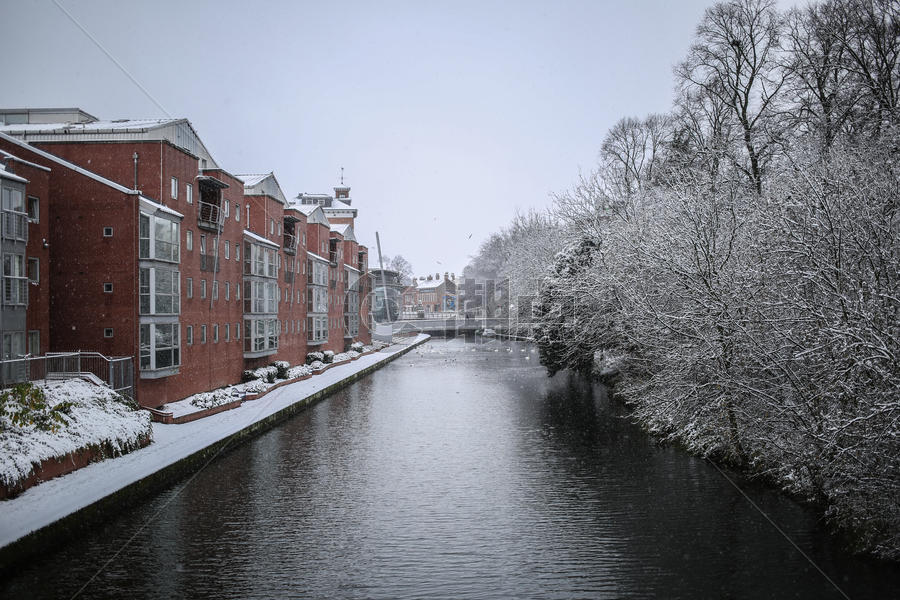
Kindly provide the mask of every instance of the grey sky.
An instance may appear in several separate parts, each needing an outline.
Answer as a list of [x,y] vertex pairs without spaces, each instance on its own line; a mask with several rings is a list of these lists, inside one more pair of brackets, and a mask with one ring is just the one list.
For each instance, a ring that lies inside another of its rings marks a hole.
[[[219,164],[232,173],[275,171],[286,194],[331,191],[343,167],[359,216],[356,236],[374,248],[374,230],[380,231],[384,253],[405,255],[417,273],[460,271],[483,239],[521,210],[548,205],[549,194],[571,187],[580,169],[591,169],[605,131],[620,117],[668,110],[673,95],[672,65],[684,56],[708,1],[571,2],[145,2],[59,0],[173,116],[189,118]],[[0,106],[78,106],[102,119],[166,117],[50,0],[22,1],[1,0],[6,24],[0,43],[3,65]]]

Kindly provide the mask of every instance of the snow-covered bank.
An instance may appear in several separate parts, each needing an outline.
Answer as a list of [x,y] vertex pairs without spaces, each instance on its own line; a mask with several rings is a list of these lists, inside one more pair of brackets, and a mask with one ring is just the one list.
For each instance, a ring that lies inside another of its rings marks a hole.
[[[355,379],[358,374],[378,367],[429,339],[428,335],[420,335],[375,353],[363,356],[354,361],[338,365],[315,377],[275,389],[260,399],[244,403],[241,407],[189,423],[177,425],[152,424],[154,443],[143,449],[116,459],[94,464],[26,491],[17,498],[0,503],[0,547],[6,547],[29,535],[142,481],[235,435],[259,427],[262,422],[275,418],[291,407],[303,403],[334,386]],[[0,561],[0,568],[4,567],[6,561]]]
[[[92,459],[122,455],[145,445],[151,436],[150,415],[134,406],[108,388],[78,379],[51,381],[32,386],[24,385],[3,392],[3,409],[0,413],[0,482],[7,491],[14,493],[34,483],[33,476],[44,477],[42,463],[53,460],[64,461],[77,452],[91,452]],[[16,401],[17,392],[28,396],[23,401]]]

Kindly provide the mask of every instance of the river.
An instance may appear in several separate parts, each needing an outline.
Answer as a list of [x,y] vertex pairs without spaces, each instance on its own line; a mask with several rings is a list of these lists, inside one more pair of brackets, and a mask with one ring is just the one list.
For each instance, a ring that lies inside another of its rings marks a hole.
[[676,448],[661,447],[628,420],[622,407],[609,399],[604,388],[562,373],[548,379],[531,347],[498,341],[481,344],[434,340],[248,443],[231,450],[174,487],[110,518],[91,534],[48,553],[0,585],[0,598],[70,597],[80,590],[83,598],[205,597],[218,598],[826,598],[892,598],[900,591],[900,567],[852,557],[827,532],[813,511],[746,479],[731,475],[741,493],[713,466]]

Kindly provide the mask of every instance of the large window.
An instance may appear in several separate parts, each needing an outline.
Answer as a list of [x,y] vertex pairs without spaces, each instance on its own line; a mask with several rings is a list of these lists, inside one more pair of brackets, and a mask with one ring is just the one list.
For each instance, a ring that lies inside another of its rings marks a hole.
[[328,285],[328,274],[329,268],[327,263],[318,260],[308,259],[307,263],[307,282],[311,284],[320,285],[324,286]]
[[278,257],[276,250],[248,242],[244,243],[244,274],[276,278],[278,269],[277,265]]
[[28,299],[28,280],[25,265],[25,256],[22,254],[3,254],[3,300],[5,305],[27,305]]
[[179,262],[180,252],[179,223],[141,213],[140,218],[140,258],[160,260],[170,262]]
[[179,325],[175,323],[170,324],[140,324],[140,370],[152,370],[176,367],[180,365]]
[[277,312],[278,291],[277,284],[273,281],[253,281],[249,280],[244,282],[244,313],[264,314]]
[[255,352],[272,351],[277,350],[278,346],[279,320],[274,319],[245,319],[244,324],[244,352]]
[[328,340],[328,318],[324,316],[318,317],[311,317],[307,317],[307,337],[309,342],[320,342]]
[[8,239],[14,239],[22,241],[27,241],[27,232],[28,215],[26,212],[24,194],[22,190],[13,188],[2,187],[3,235]]
[[327,288],[315,286],[311,286],[307,288],[307,299],[308,311],[312,313],[328,313],[328,293]]
[[178,314],[180,310],[180,285],[179,272],[173,269],[157,268],[140,268],[140,314],[148,315],[155,314]]

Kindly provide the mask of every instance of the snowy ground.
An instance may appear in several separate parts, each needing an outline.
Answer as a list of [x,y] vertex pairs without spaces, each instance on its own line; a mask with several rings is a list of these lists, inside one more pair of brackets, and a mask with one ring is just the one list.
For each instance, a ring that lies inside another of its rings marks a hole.
[[41,430],[32,425],[6,427],[0,434],[0,479],[8,485],[24,480],[33,473],[34,465],[51,458],[61,457],[89,446],[99,447],[103,446],[115,453],[126,452],[138,446],[141,439],[150,434],[150,415],[145,411],[136,410],[116,400],[116,394],[109,389],[78,379],[43,382],[37,386],[45,394],[47,406],[56,406],[63,402],[69,402],[73,404],[61,417],[65,423],[58,423],[56,432]]
[[7,545],[111,494],[215,443],[357,372],[386,360],[392,355],[413,344],[424,342],[429,336],[419,335],[354,361],[338,365],[310,379],[283,386],[256,400],[245,402],[242,406],[186,424],[172,425],[153,423],[153,444],[121,457],[92,464],[62,477],[56,478],[29,489],[16,498],[0,502],[0,547]]

